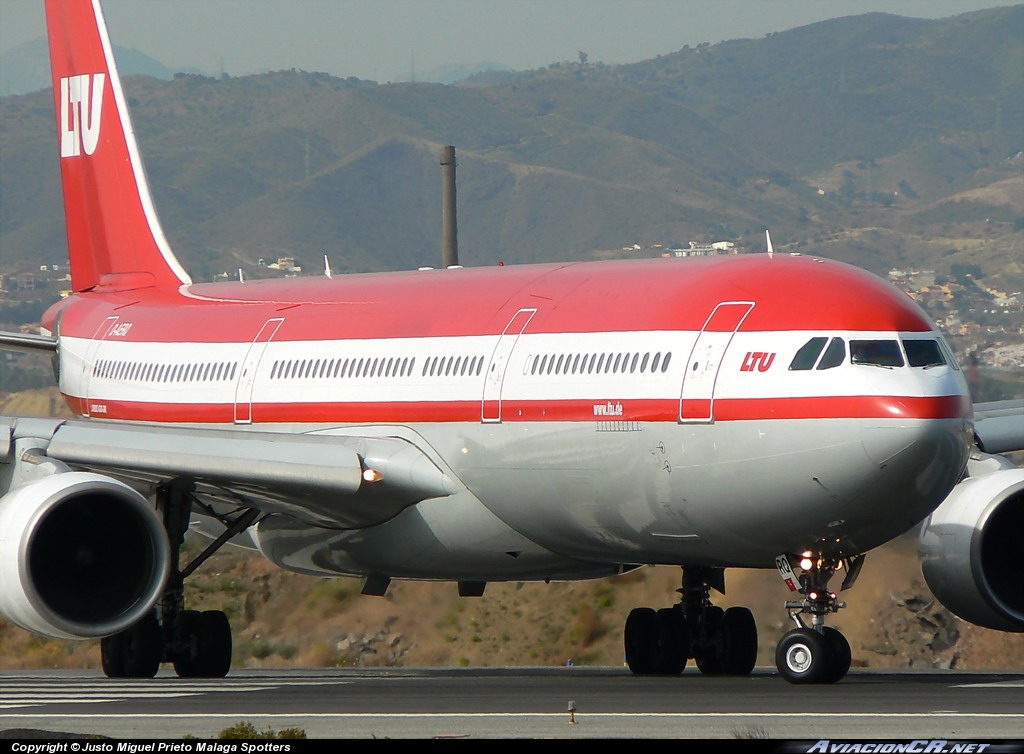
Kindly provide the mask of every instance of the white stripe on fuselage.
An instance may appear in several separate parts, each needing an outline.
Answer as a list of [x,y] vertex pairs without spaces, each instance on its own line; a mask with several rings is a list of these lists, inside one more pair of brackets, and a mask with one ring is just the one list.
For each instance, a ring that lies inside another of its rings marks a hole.
[[[476,400],[482,396],[485,376],[498,336],[474,336],[344,340],[270,341],[260,362],[252,399],[254,403],[455,401]],[[502,400],[677,399],[697,333],[692,331],[527,334],[520,337],[508,363],[502,389]],[[65,394],[99,400],[165,403],[233,404],[241,366],[252,343],[128,342],[109,337],[101,344],[88,368],[83,365],[93,340],[65,337],[60,340],[63,359],[61,385]],[[787,369],[796,351],[813,336],[874,339],[900,339],[899,333],[790,331],[735,333],[715,381],[715,398],[817,397],[843,395],[950,395],[949,366],[927,370],[929,380],[922,380],[922,369],[852,366],[847,359],[835,369],[796,371]],[[939,337],[917,332],[906,337]],[[669,369],[661,368],[669,357]]]

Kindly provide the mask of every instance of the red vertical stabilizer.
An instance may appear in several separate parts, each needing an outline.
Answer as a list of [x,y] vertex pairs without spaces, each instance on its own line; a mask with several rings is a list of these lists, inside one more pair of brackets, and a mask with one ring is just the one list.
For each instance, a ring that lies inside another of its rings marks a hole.
[[176,288],[192,282],[170,249],[155,212],[102,13],[98,0],[45,0],[72,283],[75,292],[93,289],[126,289],[152,286]]

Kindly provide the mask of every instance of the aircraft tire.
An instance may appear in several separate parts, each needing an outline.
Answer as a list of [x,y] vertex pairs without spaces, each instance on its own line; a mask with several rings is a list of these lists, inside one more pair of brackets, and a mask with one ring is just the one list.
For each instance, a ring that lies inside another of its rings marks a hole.
[[232,648],[231,631],[226,614],[221,611],[205,611],[185,610],[180,615],[182,640],[186,647],[185,652],[174,660],[175,671],[180,677],[195,678],[225,677],[230,669]]
[[822,679],[822,683],[836,683],[846,676],[852,663],[852,653],[850,645],[845,636],[837,629],[827,625],[822,633],[830,645],[833,653],[832,663]]
[[199,618],[199,612],[194,610],[183,610],[178,617],[180,645],[173,662],[174,668],[177,675],[184,678],[202,677],[198,630]]
[[680,609],[674,607],[659,609],[656,614],[657,648],[655,655],[655,673],[663,675],[679,675],[685,668],[688,657],[689,644],[685,618]]
[[629,614],[625,623],[624,638],[624,646],[626,663],[633,675],[650,675],[656,671],[656,665],[658,634],[657,627],[657,615],[655,609],[643,607],[633,609]]
[[162,657],[162,643],[160,629],[155,612],[150,612],[136,624],[119,633],[101,640],[101,660],[104,673],[109,678],[151,678],[157,674]]
[[712,604],[703,608],[700,614],[700,621],[698,627],[696,644],[693,648],[697,667],[703,674],[714,675],[723,673],[719,638],[720,625],[724,615],[723,609]]
[[117,678],[124,677],[124,664],[123,639],[120,633],[112,636],[101,638],[101,661],[102,669],[106,677],[111,678]]
[[204,648],[207,677],[225,677],[230,670],[232,659],[232,637],[230,624],[226,615],[223,611],[210,610],[203,612],[200,616],[200,624],[201,638]]
[[749,675],[756,664],[758,648],[756,623],[750,610],[744,607],[731,607],[725,610],[718,628],[721,672],[727,675]]
[[832,667],[835,653],[829,640],[813,629],[799,628],[791,631],[783,636],[776,648],[776,665],[781,675],[789,682],[795,684],[814,684],[823,682]]

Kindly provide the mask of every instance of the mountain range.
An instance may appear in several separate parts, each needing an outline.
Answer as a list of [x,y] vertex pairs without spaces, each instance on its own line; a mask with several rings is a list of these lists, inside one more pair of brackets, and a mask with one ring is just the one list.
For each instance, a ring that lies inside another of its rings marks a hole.
[[[968,265],[994,287],[1019,292],[1024,281],[1024,4],[931,21],[874,13],[835,19],[759,38],[704,44],[630,65],[561,63],[533,71],[480,73],[453,84],[409,83],[384,84],[294,69],[244,77],[127,75],[125,89],[156,204],[170,241],[195,279],[206,280],[243,270],[248,276],[276,274],[264,265],[287,257],[306,270],[322,270],[325,254],[336,273],[437,266],[441,261],[442,147],[457,147],[459,262],[474,265],[662,254],[694,244],[731,241],[742,251],[763,251],[766,228],[778,249],[841,258],[883,275],[892,267],[927,268],[945,274]],[[51,93],[45,90],[0,98],[0,272],[18,273],[66,258]]]

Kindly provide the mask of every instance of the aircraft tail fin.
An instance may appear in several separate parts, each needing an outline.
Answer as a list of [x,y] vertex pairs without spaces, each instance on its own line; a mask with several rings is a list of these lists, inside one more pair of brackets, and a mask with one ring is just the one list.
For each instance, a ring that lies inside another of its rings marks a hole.
[[177,288],[192,282],[171,250],[156,215],[120,81],[99,0],[46,0],[46,10],[71,274],[73,290],[126,289],[152,286]]

